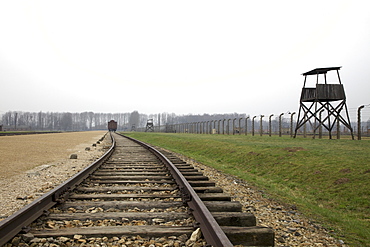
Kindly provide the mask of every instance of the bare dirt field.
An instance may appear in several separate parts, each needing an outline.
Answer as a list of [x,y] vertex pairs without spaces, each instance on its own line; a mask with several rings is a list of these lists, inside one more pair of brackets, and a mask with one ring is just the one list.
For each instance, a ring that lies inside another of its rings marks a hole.
[[[110,140],[109,135],[99,144],[96,142],[108,132],[104,131],[92,131],[90,132],[76,132],[12,136],[1,136],[0,139],[0,212],[0,220],[12,214],[35,199],[69,178],[90,164],[102,155],[110,145]],[[70,159],[70,154],[77,154],[77,159]],[[91,150],[85,150],[87,146]],[[91,146],[96,143],[96,147]]]
[[8,136],[1,136],[0,139],[0,179],[7,178],[14,176],[38,166],[54,161],[62,159],[67,159],[72,152],[80,151],[81,147],[91,147],[92,143],[97,141],[107,132],[103,131],[92,131],[90,132],[73,132],[63,133],[41,134],[30,135]]

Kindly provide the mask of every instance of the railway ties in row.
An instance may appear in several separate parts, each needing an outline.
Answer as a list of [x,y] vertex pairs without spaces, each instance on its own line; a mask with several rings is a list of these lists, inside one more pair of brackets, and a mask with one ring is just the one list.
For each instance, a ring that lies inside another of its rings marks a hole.
[[250,246],[272,246],[274,242],[274,235],[272,229],[256,226],[256,219],[254,215],[247,213],[242,213],[242,204],[233,200],[204,175],[192,166],[169,153],[165,155],[183,175],[199,197],[205,206],[224,233],[228,239],[224,240],[214,240],[217,236],[212,237],[212,231],[208,232],[208,224],[200,220],[196,210],[189,201],[194,200],[194,196],[184,195],[182,187],[178,185],[166,165],[146,148],[124,137],[114,134],[116,145],[114,152],[102,165],[78,186],[63,200],[31,224],[28,234],[37,239],[49,239],[62,246],[67,246],[79,243],[93,243],[97,239],[104,239],[114,245],[122,245],[131,237],[141,244],[158,241],[169,246],[183,246],[195,230],[200,227],[206,242],[215,246],[222,246],[219,241],[225,241],[225,246],[239,245]]

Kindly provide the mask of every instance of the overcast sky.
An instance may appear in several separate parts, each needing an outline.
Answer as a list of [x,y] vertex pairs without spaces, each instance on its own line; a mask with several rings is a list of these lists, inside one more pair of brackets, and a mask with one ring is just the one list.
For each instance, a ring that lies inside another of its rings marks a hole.
[[370,103],[370,5],[368,1],[347,0],[273,1],[121,1],[12,1],[0,0],[0,114],[7,111],[110,112],[130,112],[134,110],[144,113],[172,112],[178,114],[226,113],[269,114],[298,110],[301,90],[304,78],[301,74],[315,68],[341,66],[340,75],[346,91],[348,108],[354,109],[361,105]]

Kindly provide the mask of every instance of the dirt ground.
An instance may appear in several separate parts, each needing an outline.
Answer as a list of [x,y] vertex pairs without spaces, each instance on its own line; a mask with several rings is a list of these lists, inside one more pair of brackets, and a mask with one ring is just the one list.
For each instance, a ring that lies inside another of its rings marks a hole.
[[[78,132],[13,136],[0,136],[0,221],[23,207],[83,169],[101,156],[109,148],[111,144],[109,136],[98,144],[97,142],[105,135],[106,131],[96,131],[92,132]],[[77,154],[77,159],[70,159],[70,154]],[[91,150],[85,150],[88,146]],[[96,143],[96,147],[92,146]]]
[[71,154],[82,148],[91,147],[93,143],[96,143],[107,131],[91,131],[87,132],[73,132],[63,133],[41,134],[30,135],[8,136],[0,136],[0,179],[8,178],[34,168],[57,160],[68,159]]

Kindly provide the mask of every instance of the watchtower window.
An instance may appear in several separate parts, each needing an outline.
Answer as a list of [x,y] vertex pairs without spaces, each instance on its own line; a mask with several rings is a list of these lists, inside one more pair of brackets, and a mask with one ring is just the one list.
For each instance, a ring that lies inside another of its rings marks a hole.
[[315,101],[316,97],[316,88],[303,88],[302,91],[301,97],[301,101],[306,102],[311,102]]
[[343,100],[345,99],[345,95],[343,85],[341,84],[317,84],[316,89],[316,96],[319,101],[332,101]]

